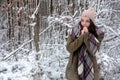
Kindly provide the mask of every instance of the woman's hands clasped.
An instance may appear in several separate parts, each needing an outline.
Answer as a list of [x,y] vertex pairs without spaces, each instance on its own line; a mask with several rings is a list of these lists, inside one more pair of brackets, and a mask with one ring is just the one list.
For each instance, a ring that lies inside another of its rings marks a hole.
[[81,34],[87,33],[88,32],[88,28],[87,27],[83,27],[83,30],[81,30]]

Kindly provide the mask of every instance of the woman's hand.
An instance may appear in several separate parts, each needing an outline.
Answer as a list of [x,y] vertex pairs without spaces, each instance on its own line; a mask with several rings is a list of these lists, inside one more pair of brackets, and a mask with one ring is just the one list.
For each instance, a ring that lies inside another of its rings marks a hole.
[[84,34],[85,31],[83,30],[81,30],[81,34]]
[[81,34],[83,34],[87,32],[88,32],[88,28],[87,27],[83,27],[83,30],[81,30]]
[[88,28],[87,27],[83,27],[84,32],[88,32]]

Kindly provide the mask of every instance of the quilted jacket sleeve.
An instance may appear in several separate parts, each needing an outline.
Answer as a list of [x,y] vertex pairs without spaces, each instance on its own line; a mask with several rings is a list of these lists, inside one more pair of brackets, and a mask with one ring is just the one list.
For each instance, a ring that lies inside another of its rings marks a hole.
[[83,38],[84,34],[82,35],[80,35],[77,39],[73,40],[70,34],[67,39],[66,49],[70,52],[68,53],[73,53],[75,51],[81,46],[83,42]]

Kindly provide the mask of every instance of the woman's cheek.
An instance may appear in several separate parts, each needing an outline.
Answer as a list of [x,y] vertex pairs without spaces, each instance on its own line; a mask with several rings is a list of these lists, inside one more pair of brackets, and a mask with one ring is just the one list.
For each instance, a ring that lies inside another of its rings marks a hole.
[[87,27],[91,26],[90,25],[89,21],[88,23],[87,21]]

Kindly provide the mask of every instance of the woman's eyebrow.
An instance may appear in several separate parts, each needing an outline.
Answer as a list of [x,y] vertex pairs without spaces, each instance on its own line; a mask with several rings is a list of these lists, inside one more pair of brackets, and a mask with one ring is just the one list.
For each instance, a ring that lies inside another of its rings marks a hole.
[[89,21],[91,20],[87,20],[85,21]]

